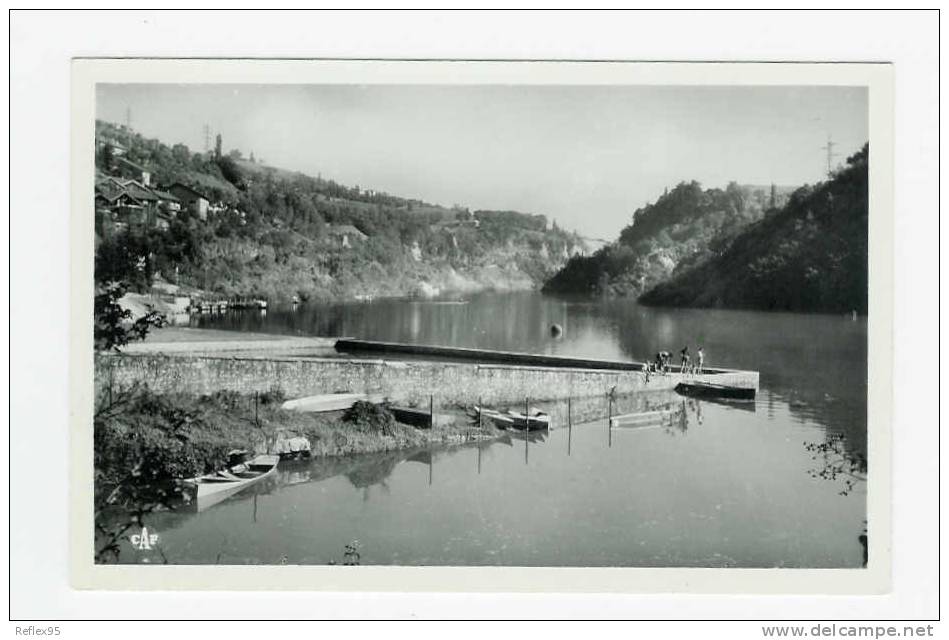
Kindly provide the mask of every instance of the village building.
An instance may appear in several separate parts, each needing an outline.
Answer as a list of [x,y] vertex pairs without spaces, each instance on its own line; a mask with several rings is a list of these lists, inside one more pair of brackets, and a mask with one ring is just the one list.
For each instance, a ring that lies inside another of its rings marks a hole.
[[181,208],[181,200],[172,193],[155,188],[150,188],[137,180],[120,178],[113,176],[103,176],[96,182],[95,190],[96,230],[103,234],[107,235],[127,229],[140,230],[151,228],[166,230],[170,227],[171,221],[177,217]]
[[116,163],[124,175],[140,180],[141,184],[148,188],[151,184],[151,171],[148,169],[124,157],[119,157]]
[[197,217],[202,221],[206,221],[208,216],[209,206],[209,198],[202,193],[180,182],[176,182],[169,187],[168,191],[179,199],[180,203],[187,208]]

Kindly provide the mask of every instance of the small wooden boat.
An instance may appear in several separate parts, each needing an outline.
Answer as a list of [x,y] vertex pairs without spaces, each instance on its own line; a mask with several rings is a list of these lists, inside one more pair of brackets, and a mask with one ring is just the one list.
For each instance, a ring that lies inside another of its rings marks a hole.
[[754,400],[756,395],[756,389],[752,387],[745,387],[729,386],[697,381],[681,382],[675,387],[675,391],[683,395],[699,398],[712,398],[736,400]]
[[500,412],[475,406],[474,408],[476,416],[481,415],[495,423],[500,428],[507,429],[530,430],[528,431],[549,429],[550,421],[550,416],[546,413],[535,408],[530,408],[530,414],[527,415],[510,410],[506,412]]
[[514,422],[515,428],[531,431],[538,430],[549,430],[550,424],[550,417],[547,413],[535,408],[531,408],[528,415],[510,410],[506,413]]
[[422,409],[411,407],[388,406],[388,409],[393,415],[398,422],[419,428],[426,429],[431,428],[431,426],[446,426],[451,424],[455,421],[452,415],[435,413],[433,421],[432,415],[429,411]]
[[342,411],[350,408],[358,401],[377,403],[383,400],[381,396],[358,393],[335,393],[310,396],[286,401],[280,407],[285,410],[292,410],[300,412],[319,412]]
[[474,408],[474,419],[483,419],[492,423],[497,427],[503,429],[513,428],[514,424],[514,420],[506,414],[493,410],[476,406]]
[[255,457],[249,461],[237,463],[223,470],[184,480],[185,484],[193,488],[197,507],[199,511],[207,508],[261,481],[275,473],[280,457],[276,455],[264,454]]

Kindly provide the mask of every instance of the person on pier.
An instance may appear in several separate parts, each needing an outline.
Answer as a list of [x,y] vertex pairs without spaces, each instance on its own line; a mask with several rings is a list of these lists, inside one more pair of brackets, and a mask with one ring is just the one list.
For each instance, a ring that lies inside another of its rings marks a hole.
[[682,374],[686,374],[689,372],[690,358],[688,346],[684,346],[680,352],[681,360],[681,365],[680,370]]
[[662,373],[668,372],[668,367],[671,362],[671,353],[667,351],[661,351],[656,354],[656,358],[657,372]]

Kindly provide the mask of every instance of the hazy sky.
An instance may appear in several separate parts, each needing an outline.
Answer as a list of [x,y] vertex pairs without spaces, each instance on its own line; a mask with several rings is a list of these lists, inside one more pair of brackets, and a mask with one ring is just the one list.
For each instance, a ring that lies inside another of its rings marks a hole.
[[707,187],[738,183],[796,185],[822,180],[826,169],[824,146],[829,133],[838,146],[840,163],[868,139],[867,91],[860,87],[436,86],[221,85],[98,85],[96,117],[123,124],[130,108],[133,129],[169,144],[185,143],[194,151],[204,150],[203,125],[222,135],[224,151],[236,148],[274,165],[355,185],[446,205],[458,204],[475,209],[507,209],[546,214],[562,226],[595,237],[614,239],[636,208],[656,199],[664,189],[684,180],[697,180]]

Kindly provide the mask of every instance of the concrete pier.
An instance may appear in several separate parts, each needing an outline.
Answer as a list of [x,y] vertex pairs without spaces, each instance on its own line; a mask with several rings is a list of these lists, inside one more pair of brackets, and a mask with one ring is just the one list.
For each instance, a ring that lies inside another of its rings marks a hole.
[[[470,348],[371,341],[348,338],[342,338],[335,342],[335,347],[338,352],[355,355],[366,354],[378,354],[382,357],[421,356],[453,361],[474,361],[484,364],[506,364],[541,367],[571,368],[622,371],[644,371],[645,365],[640,362],[581,358],[565,356]],[[708,374],[721,373],[726,370],[714,369],[705,369]],[[678,365],[669,365],[670,370],[676,372],[680,369]]]
[[758,388],[758,372],[718,370],[701,375],[683,375],[677,372],[661,375],[632,370],[530,366],[465,362],[403,361],[373,359],[303,358],[290,356],[226,354],[140,353],[136,354],[95,354],[95,383],[99,390],[109,385],[121,387],[142,381],[155,391],[207,394],[222,390],[245,392],[280,390],[289,398],[326,393],[349,392],[381,395],[395,402],[413,405],[426,404],[433,394],[437,406],[477,404],[479,398],[487,405],[522,403],[528,397],[535,401],[604,396],[612,390],[617,395],[662,391],[671,392],[679,382],[697,380],[720,384]]

